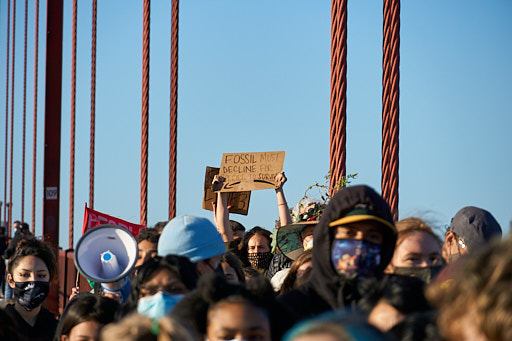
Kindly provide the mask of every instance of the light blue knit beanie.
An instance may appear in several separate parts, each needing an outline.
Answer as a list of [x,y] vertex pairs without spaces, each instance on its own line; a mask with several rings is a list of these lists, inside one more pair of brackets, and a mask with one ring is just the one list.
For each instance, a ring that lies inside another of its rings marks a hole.
[[191,262],[196,263],[202,260],[222,254],[226,252],[225,245],[220,234],[211,221],[205,218],[186,215],[182,215],[174,218],[165,226],[159,239],[158,246],[158,255],[164,257],[169,254],[180,255],[189,258]]

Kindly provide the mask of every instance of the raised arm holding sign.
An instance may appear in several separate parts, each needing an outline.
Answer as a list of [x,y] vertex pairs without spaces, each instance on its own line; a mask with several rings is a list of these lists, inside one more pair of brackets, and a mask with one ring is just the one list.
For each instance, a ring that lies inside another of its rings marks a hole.
[[213,209],[214,215],[214,221],[218,231],[221,235],[224,242],[228,242],[233,240],[233,234],[230,226],[229,215],[229,210],[227,196],[228,193],[218,191],[222,184],[225,179],[219,175],[215,175],[212,184],[212,190],[216,192],[217,197],[217,201],[214,205]]
[[292,220],[290,212],[284,193],[283,186],[287,179],[283,171],[277,175],[275,180],[277,184],[275,189],[277,198],[278,209],[280,220],[280,226],[284,226],[292,224]]
[[[233,237],[229,222],[229,213],[227,201],[227,195],[229,193],[217,191],[217,201],[213,208],[214,212],[214,221],[220,234],[222,235],[224,241],[227,242],[233,240]],[[275,177],[276,186],[275,187],[280,222],[280,226],[288,225],[292,223],[289,207],[288,207],[284,193],[283,186],[287,179],[283,171]],[[217,190],[223,186],[224,178],[216,174],[212,182],[212,189],[213,191]]]

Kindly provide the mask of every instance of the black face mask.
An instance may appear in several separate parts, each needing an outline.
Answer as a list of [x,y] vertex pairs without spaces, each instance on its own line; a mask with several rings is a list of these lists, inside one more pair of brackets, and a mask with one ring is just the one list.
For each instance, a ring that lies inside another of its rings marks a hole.
[[252,268],[261,270],[265,270],[269,268],[270,263],[274,255],[270,252],[261,252],[259,253],[249,253],[247,254],[247,258]]
[[17,301],[25,310],[30,311],[37,307],[41,305],[48,295],[49,293],[49,282],[39,281],[30,281],[26,282],[15,282],[14,296]]
[[422,280],[428,284],[440,273],[443,268],[442,266],[431,266],[427,267],[395,267],[395,274],[405,276],[416,277]]

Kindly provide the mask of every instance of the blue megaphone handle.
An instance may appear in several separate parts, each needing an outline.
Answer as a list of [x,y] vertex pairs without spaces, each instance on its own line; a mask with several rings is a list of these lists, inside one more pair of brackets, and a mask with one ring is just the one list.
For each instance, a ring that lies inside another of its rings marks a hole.
[[131,286],[130,285],[130,281],[128,276],[126,276],[126,277],[116,282],[112,283],[101,283],[101,286],[104,293],[110,293],[115,295],[118,294],[120,299],[119,303],[121,303],[125,302],[128,298],[130,291]]

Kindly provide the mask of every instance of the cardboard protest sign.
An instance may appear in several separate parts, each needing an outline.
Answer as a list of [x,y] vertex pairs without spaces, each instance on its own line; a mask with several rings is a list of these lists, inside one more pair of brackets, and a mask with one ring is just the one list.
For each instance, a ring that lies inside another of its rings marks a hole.
[[223,154],[219,175],[223,176],[226,179],[220,192],[228,192],[267,189],[272,189],[276,187],[275,179],[276,175],[282,171],[285,157],[285,151],[277,151],[275,152],[241,153],[227,153]]
[[[235,213],[244,215],[248,215],[249,204],[251,191],[244,191],[242,192],[232,192],[228,193],[227,198],[229,210],[230,213]],[[207,165],[206,170],[204,187],[202,208],[208,210],[213,211],[212,202],[216,202],[217,198],[216,193],[212,191],[212,182],[215,175],[219,174],[219,168],[209,167]]]
[[121,219],[96,211],[85,206],[84,218],[82,231],[82,235],[89,230],[99,225],[106,224],[110,224],[123,227],[124,228],[131,232],[133,236],[137,236],[140,230],[146,228],[146,226],[131,223]]

